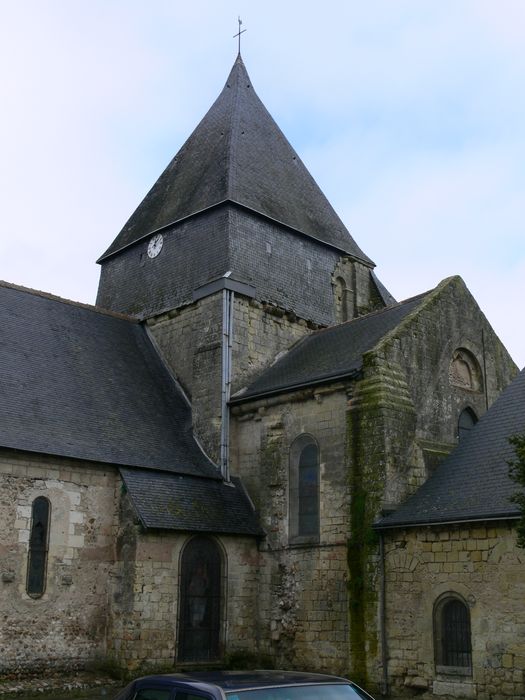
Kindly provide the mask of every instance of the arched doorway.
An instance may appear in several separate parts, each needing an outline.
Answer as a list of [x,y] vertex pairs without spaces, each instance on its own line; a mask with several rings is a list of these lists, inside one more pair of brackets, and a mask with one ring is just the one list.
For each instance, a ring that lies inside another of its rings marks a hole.
[[220,655],[220,645],[222,586],[222,559],[220,550],[216,542],[209,537],[197,536],[189,541],[183,551],[181,562],[181,579],[179,612],[178,661],[208,661],[218,659]]

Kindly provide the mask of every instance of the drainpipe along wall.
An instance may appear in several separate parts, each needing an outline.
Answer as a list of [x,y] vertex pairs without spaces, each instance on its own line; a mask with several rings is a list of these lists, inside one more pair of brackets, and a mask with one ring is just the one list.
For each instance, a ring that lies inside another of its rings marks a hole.
[[233,321],[234,291],[223,289],[223,297],[222,344],[221,400],[221,433],[220,456],[220,466],[222,475],[225,481],[229,481],[229,435],[230,431],[229,414],[229,403],[231,389],[232,359]]
[[382,532],[379,533],[380,561],[380,611],[379,620],[380,628],[381,650],[382,674],[381,692],[384,696],[388,695],[389,690],[388,667],[388,653],[387,642],[386,619],[386,582],[385,561],[384,536]]

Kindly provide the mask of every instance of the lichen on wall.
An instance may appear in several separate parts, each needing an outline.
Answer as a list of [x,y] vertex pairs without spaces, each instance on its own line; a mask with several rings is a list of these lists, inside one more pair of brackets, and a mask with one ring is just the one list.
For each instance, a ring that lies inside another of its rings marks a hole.
[[351,674],[367,686],[370,675],[376,677],[379,664],[377,617],[377,576],[378,538],[372,527],[384,504],[397,495],[393,493],[389,478],[403,470],[406,463],[407,453],[415,432],[415,413],[402,372],[383,357],[371,353],[365,357],[363,378],[356,383],[348,402],[346,443],[350,497],[350,530],[348,540],[350,656]]

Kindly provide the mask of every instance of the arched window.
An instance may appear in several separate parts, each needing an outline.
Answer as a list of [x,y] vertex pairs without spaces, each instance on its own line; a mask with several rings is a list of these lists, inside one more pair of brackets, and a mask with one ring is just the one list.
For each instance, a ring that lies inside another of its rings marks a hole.
[[434,624],[436,665],[440,667],[454,668],[459,672],[470,673],[472,666],[470,615],[469,607],[463,599],[456,594],[448,593],[441,597],[436,603],[434,610]]
[[217,660],[220,655],[221,607],[222,599],[222,556],[218,545],[213,539],[203,536],[196,536],[191,539],[184,549],[181,560],[181,580],[179,614],[179,630],[178,659],[182,661],[208,661]]
[[290,537],[295,540],[311,541],[319,539],[319,449],[314,439],[308,435],[302,435],[293,442],[290,453],[290,473],[289,496],[290,528]]
[[458,424],[458,438],[460,441],[466,437],[474,426],[478,421],[477,415],[471,408],[467,407],[461,413],[459,417]]
[[38,497],[33,501],[32,510],[31,527],[29,543],[26,589],[29,596],[36,598],[42,596],[45,591],[50,517],[50,504],[47,498],[43,497]]

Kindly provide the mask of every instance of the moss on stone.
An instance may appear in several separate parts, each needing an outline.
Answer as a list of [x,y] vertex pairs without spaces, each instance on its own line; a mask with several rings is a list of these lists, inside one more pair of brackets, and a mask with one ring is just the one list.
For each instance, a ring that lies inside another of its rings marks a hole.
[[383,471],[381,463],[382,446],[377,436],[377,429],[380,424],[380,405],[381,401],[369,393],[365,405],[351,408],[348,418],[348,448],[350,460],[350,521],[351,529],[347,547],[347,558],[349,574],[349,623],[352,677],[359,683],[368,685],[368,655],[375,656],[377,652],[377,636],[373,621],[376,596],[371,560],[377,549],[377,536],[372,526],[381,501],[383,489]]

